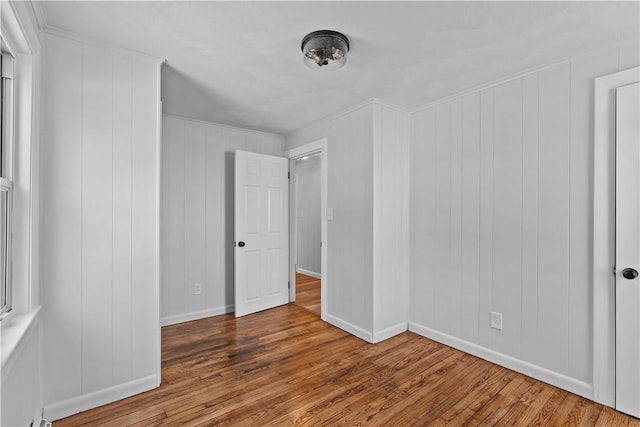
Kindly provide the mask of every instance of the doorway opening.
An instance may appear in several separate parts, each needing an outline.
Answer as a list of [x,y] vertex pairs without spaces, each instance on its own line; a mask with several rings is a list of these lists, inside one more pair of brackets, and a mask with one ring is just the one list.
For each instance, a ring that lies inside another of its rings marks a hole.
[[327,251],[329,244],[327,237],[327,138],[288,151],[290,178],[290,213],[290,300],[316,313],[325,321],[327,310],[328,268]]
[[292,184],[294,188],[293,194],[294,214],[291,219],[296,230],[296,260],[295,264],[296,274],[296,304],[320,316],[322,271],[321,270],[321,223],[320,219],[321,211],[320,164],[320,152],[298,158],[292,161],[290,169]]

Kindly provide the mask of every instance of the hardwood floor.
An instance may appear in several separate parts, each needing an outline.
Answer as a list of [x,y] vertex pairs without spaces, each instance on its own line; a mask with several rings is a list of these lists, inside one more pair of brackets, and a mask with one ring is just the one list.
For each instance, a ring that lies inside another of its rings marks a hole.
[[321,295],[321,283],[320,279],[299,273],[296,273],[296,304],[320,316],[321,306],[320,307]]
[[381,426],[537,425],[614,426],[640,426],[637,420],[567,392],[408,332],[373,346],[321,321],[317,316],[293,303],[238,319],[229,314],[162,328],[162,386],[155,390],[55,422],[54,427],[77,426],[280,426],[297,425],[320,426],[362,425]]

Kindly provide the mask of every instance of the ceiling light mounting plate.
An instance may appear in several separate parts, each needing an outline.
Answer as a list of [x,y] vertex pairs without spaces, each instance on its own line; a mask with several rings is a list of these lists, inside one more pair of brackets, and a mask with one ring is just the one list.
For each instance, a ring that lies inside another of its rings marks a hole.
[[318,30],[308,34],[302,39],[301,48],[304,55],[304,60],[308,67],[320,71],[331,71],[342,67],[346,62],[346,56],[350,47],[349,39],[343,34],[339,32],[331,30]]

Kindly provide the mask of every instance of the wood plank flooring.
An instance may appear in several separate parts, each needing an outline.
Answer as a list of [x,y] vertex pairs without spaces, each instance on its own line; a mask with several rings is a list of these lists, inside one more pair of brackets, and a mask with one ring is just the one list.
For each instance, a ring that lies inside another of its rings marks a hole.
[[321,297],[321,280],[310,276],[299,273],[296,273],[296,304],[320,316],[321,306],[320,307]]
[[79,426],[299,426],[341,426],[346,425],[393,426],[529,425],[546,426],[640,426],[637,420],[567,392],[408,332],[373,346],[321,321],[318,316],[294,303],[238,319],[229,314],[162,328],[162,386],[154,390],[55,422],[54,427]]

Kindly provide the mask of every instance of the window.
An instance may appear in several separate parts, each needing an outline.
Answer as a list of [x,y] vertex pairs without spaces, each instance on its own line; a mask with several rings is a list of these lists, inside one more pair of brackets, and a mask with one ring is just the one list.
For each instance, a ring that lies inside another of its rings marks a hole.
[[4,50],[4,46],[0,43],[2,47],[0,59],[0,72],[1,76],[0,87],[0,319],[11,310],[11,238],[12,189],[11,170],[11,163],[13,143],[13,57]]

